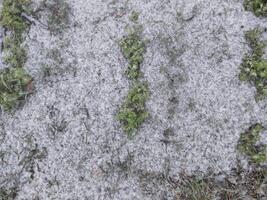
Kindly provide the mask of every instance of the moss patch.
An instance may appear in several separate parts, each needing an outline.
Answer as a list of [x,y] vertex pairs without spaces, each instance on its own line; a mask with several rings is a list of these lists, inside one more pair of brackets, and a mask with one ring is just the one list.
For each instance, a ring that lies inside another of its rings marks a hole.
[[266,46],[266,42],[261,41],[260,38],[262,33],[259,29],[255,29],[247,32],[245,35],[247,41],[252,50],[251,54],[246,54],[241,65],[241,71],[239,76],[240,80],[244,81],[248,81],[256,85],[257,91],[257,99],[261,99],[267,96],[267,61],[262,58],[264,53],[264,49]]
[[11,67],[16,68],[23,67],[26,62],[27,58],[27,54],[25,50],[22,46],[17,39],[9,36],[7,36],[4,41],[4,51],[5,55],[4,58],[4,62]]
[[264,129],[262,125],[258,124],[255,124],[249,128],[249,130],[241,134],[238,146],[238,149],[244,154],[249,157],[250,160],[254,163],[258,164],[266,161],[266,149],[267,145],[262,144],[258,144],[260,139],[260,132]]
[[133,86],[129,92],[124,103],[121,108],[117,116],[119,120],[122,124],[125,131],[129,136],[132,136],[134,132],[145,120],[148,116],[148,114],[145,108],[145,103],[148,97],[148,88],[146,84],[137,83],[137,84]]
[[27,13],[27,7],[29,6],[30,2],[30,0],[3,0],[3,6],[1,14],[1,25],[8,30],[12,31],[17,37],[21,37],[21,36],[26,29],[27,29],[28,25],[22,15],[23,13]]
[[139,17],[139,12],[135,11],[133,11],[130,16],[129,18],[132,22],[136,23],[138,21]]
[[15,106],[18,102],[25,99],[25,97],[30,93],[28,92],[27,91],[27,87],[31,80],[31,77],[27,74],[23,68],[10,68],[12,69],[7,69],[1,72],[0,75],[0,103],[2,107],[6,110],[8,110]]
[[138,79],[140,76],[140,66],[144,59],[143,54],[144,56],[145,50],[145,44],[141,39],[138,33],[134,32],[136,33],[132,33],[127,36],[120,41],[120,46],[124,56],[129,62],[128,68],[126,72],[127,76],[131,79]]
[[23,38],[23,33],[25,32],[29,25],[25,20],[23,17],[23,13],[26,13],[27,11],[26,7],[31,3],[27,0],[4,0],[3,2],[3,6],[2,11],[0,17],[0,23],[3,28],[8,32],[8,36],[5,36],[3,43],[4,49],[3,49],[6,55],[4,58],[5,62],[12,67],[22,67],[26,61],[26,55],[25,51],[22,46]]
[[[119,44],[122,52],[124,56],[129,62],[128,67],[126,73],[128,77],[133,83],[133,84],[127,96],[125,101],[121,107],[117,115],[118,120],[120,121],[122,125],[124,130],[130,137],[134,135],[139,126],[143,123],[148,116],[148,113],[145,108],[145,103],[149,95],[148,89],[148,85],[146,83],[139,81],[140,75],[141,74],[140,70],[140,66],[144,59],[144,54],[146,50],[145,44],[142,40],[140,36],[141,30],[141,26],[135,26],[134,31],[133,31],[122,39]],[[137,23],[138,19],[139,13],[134,11],[130,17],[133,22]]]
[[267,1],[265,0],[245,0],[244,5],[245,9],[251,11],[257,16],[267,16]]
[[22,68],[26,61],[27,57],[27,53],[22,44],[24,39],[23,35],[29,26],[29,25],[22,15],[28,12],[28,7],[32,1],[29,0],[4,0],[1,14],[0,21],[1,26],[5,29],[8,35],[4,37],[3,45],[4,57],[4,61],[9,67],[9,69],[2,70],[0,73],[0,104],[6,111],[17,105],[20,100],[23,100],[28,93],[27,88],[32,79]]

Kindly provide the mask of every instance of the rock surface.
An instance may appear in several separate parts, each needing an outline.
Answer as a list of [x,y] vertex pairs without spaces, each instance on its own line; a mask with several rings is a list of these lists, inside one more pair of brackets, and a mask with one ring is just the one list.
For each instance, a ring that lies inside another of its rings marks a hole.
[[[36,89],[33,95],[29,96],[23,107],[10,113],[2,113],[0,119],[0,185],[16,185],[19,189],[17,199],[25,200],[38,199],[117,199],[122,200],[173,199],[176,193],[164,177],[176,178],[181,171],[189,174],[215,172],[229,173],[231,169],[236,167],[237,152],[236,147],[240,134],[252,124],[257,122],[267,126],[267,100],[256,102],[254,96],[256,91],[253,85],[238,80],[239,68],[243,56],[249,49],[244,38],[245,31],[258,26],[266,28],[267,20],[255,17],[252,13],[245,12],[241,0],[226,1],[222,0],[115,0],[68,0],[70,11],[70,22],[67,28],[59,34],[52,34],[47,28],[45,14],[32,26],[25,41],[28,51],[27,71],[34,77]],[[143,28],[142,38],[147,42],[147,49],[141,69],[143,73],[143,79],[149,83],[150,95],[147,105],[150,116],[138,131],[137,135],[132,139],[127,138],[115,116],[129,89],[129,82],[124,73],[127,67],[127,62],[120,50],[118,42],[134,24],[128,19],[133,10],[141,13],[138,22]]]

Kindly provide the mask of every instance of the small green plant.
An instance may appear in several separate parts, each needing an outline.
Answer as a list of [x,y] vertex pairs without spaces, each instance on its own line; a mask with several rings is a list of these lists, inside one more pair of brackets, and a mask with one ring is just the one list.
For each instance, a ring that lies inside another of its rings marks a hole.
[[264,54],[264,48],[266,47],[266,43],[261,41],[260,37],[262,33],[259,29],[255,29],[248,31],[245,35],[245,37],[248,42],[250,47],[251,47],[252,51],[250,55],[246,54],[241,65],[241,71],[239,77],[241,81],[249,81],[252,83],[254,83],[257,89],[257,99],[261,99],[267,96],[267,61],[262,58]]
[[146,84],[136,83],[133,87],[129,92],[124,103],[121,108],[118,114],[117,115],[118,119],[122,124],[125,131],[129,136],[132,136],[134,132],[145,120],[148,116],[148,114],[145,108],[145,103],[148,97],[148,88]]
[[144,59],[143,54],[144,56],[145,50],[145,44],[141,39],[138,33],[134,32],[124,38],[120,41],[120,46],[124,56],[125,56],[126,59],[128,59],[129,63],[126,73],[130,79],[138,79],[140,75],[140,66]]
[[18,67],[23,67],[26,62],[27,58],[27,54],[25,49],[20,45],[19,41],[16,40],[16,38],[8,37],[6,37],[3,44],[4,44],[4,51],[5,53],[4,62],[11,67],[15,68]]
[[26,55],[25,51],[21,46],[21,45],[23,41],[23,34],[29,26],[29,25],[25,20],[23,17],[23,13],[27,13],[27,7],[30,3],[30,1],[28,0],[4,0],[3,2],[3,6],[2,11],[0,15],[0,23],[3,28],[5,28],[5,30],[9,32],[9,35],[4,38],[4,42],[3,43],[4,47],[4,51],[9,53],[5,59],[5,61],[13,67],[16,67],[20,65],[20,67],[25,64]]
[[260,133],[264,128],[263,126],[259,124],[255,124],[249,128],[249,130],[244,133],[241,134],[238,146],[238,149],[247,156],[248,156],[250,160],[254,163],[258,164],[266,161],[266,148],[267,146],[263,144],[258,144],[258,143],[260,139]]
[[25,99],[25,98],[29,93],[27,89],[28,84],[31,82],[32,78],[27,74],[23,68],[12,68],[10,69],[5,69],[4,71],[0,72],[0,104],[4,109],[5,110],[9,110],[15,106],[18,102]]
[[3,6],[2,11],[0,17],[1,25],[8,30],[12,32],[17,39],[21,39],[21,36],[26,29],[27,29],[28,25],[22,15],[22,14],[27,12],[27,7],[30,3],[32,1],[28,0],[3,0]]
[[180,200],[212,200],[212,192],[213,192],[210,184],[205,179],[194,177],[184,177],[180,186],[180,191],[177,196],[177,199]]
[[253,13],[257,16],[267,16],[267,0],[245,0],[244,5],[245,9],[250,11],[255,12]]
[[226,176],[223,180],[220,177],[220,182],[216,174],[212,174],[204,177],[188,176],[184,174],[180,174],[180,180],[176,183],[177,193],[176,200],[211,200],[215,199],[224,200],[232,200],[255,199],[265,199],[267,194],[267,169],[257,166],[253,165],[249,171],[244,171],[241,169],[233,169],[231,175]]
[[[127,96],[125,101],[121,107],[117,115],[118,120],[120,121],[122,125],[124,130],[130,137],[134,135],[139,126],[143,123],[148,116],[148,113],[145,108],[145,103],[149,95],[148,88],[147,84],[139,81],[140,75],[140,66],[144,59],[145,47],[145,43],[141,40],[140,33],[141,28],[136,26],[134,30],[130,34],[126,36],[121,40],[119,44],[121,49],[124,56],[129,62],[128,67],[126,73],[129,79],[133,80],[133,84]],[[131,17],[134,22],[137,22],[139,13],[133,11]]]
[[0,103],[1,107],[5,110],[9,110],[13,107],[18,104],[19,101],[25,99],[25,96],[30,93],[26,90],[28,85],[32,79],[26,72],[23,68],[26,62],[27,56],[26,50],[23,48],[22,44],[24,39],[23,35],[29,26],[29,25],[23,16],[23,14],[28,12],[28,7],[32,1],[28,0],[3,0],[3,6],[2,11],[0,15],[0,25],[9,33],[5,37],[3,43],[3,49],[4,55],[3,59],[5,63],[9,68],[0,71]]

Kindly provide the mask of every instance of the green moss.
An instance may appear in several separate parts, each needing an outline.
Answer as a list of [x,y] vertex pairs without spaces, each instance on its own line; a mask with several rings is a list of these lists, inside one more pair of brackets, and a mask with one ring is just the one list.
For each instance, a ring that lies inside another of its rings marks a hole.
[[0,17],[0,23],[2,27],[4,27],[8,34],[9,35],[4,38],[3,46],[4,44],[4,50],[7,55],[4,59],[6,63],[10,65],[12,67],[19,67],[23,66],[26,61],[26,53],[24,49],[22,47],[23,38],[23,34],[29,26],[26,22],[22,15],[27,12],[26,11],[26,7],[29,5],[30,1],[28,0],[4,0],[3,2],[3,6]]
[[[128,67],[126,71],[128,78],[132,80],[134,83],[127,96],[125,101],[121,107],[117,116],[118,120],[120,121],[122,125],[124,130],[130,137],[134,135],[138,128],[145,120],[148,116],[148,113],[145,108],[145,103],[148,97],[148,87],[146,83],[139,82],[140,74],[141,74],[140,70],[140,66],[144,59],[145,48],[145,44],[142,40],[140,36],[141,32],[141,26],[136,25],[133,29],[135,29],[130,34],[126,36],[121,40],[119,44],[121,49],[124,56],[129,62]],[[134,22],[137,22],[139,13],[133,11],[131,17]]]
[[18,38],[20,38],[23,32],[27,29],[28,25],[24,19],[22,15],[22,14],[26,12],[27,9],[25,8],[29,5],[30,1],[31,0],[3,0],[3,6],[2,11],[0,16],[1,24],[1,25],[9,31],[12,31],[14,35]]
[[15,106],[19,101],[24,99],[27,94],[28,96],[27,87],[28,85],[31,81],[31,77],[27,74],[23,68],[10,68],[12,69],[7,69],[1,72],[0,73],[0,104],[5,110],[9,110]]
[[23,67],[26,62],[27,58],[27,54],[24,48],[16,43],[12,40],[9,45],[4,44],[5,48],[4,47],[4,51],[6,51],[6,54],[4,58],[4,62],[11,67],[15,68],[19,67]]
[[138,21],[139,17],[139,12],[133,11],[130,16],[129,18],[131,21],[136,23]]
[[244,133],[242,133],[239,141],[238,148],[240,151],[250,158],[251,161],[258,164],[266,161],[266,148],[267,146],[263,144],[258,144],[258,143],[260,139],[260,133],[263,129],[264,128],[263,126],[259,124],[255,124],[249,128],[249,130]]
[[245,33],[245,38],[249,45],[252,50],[252,55],[254,60],[261,60],[262,56],[263,56],[265,47],[266,47],[266,43],[260,40],[260,39],[262,35],[262,31],[260,29],[256,28],[251,30]]
[[24,19],[22,14],[27,12],[27,6],[29,6],[30,2],[29,0],[4,0],[3,2],[3,6],[2,11],[0,17],[0,24],[7,30],[8,34],[4,39],[3,43],[5,55],[4,58],[5,63],[11,67],[23,67],[25,63],[27,58],[25,49],[22,47],[23,39],[23,34],[27,29],[30,25],[25,21],[25,17]]
[[27,13],[27,8],[31,2],[30,0],[4,0],[0,19],[0,23],[5,29],[8,33],[8,36],[5,37],[3,43],[3,50],[4,54],[3,58],[5,63],[10,67],[7,69],[0,71],[0,103],[1,107],[5,110],[9,110],[16,105],[17,105],[20,100],[23,100],[28,93],[26,88],[32,79],[23,69],[26,62],[27,56],[26,50],[23,48],[22,44],[24,39],[23,35],[29,26],[23,17],[23,13]]
[[252,11],[257,16],[267,16],[267,0],[245,0],[244,2],[244,6],[246,10]]
[[138,79],[140,76],[140,66],[143,61],[144,57],[143,56],[145,52],[145,44],[141,39],[138,33],[132,33],[131,34],[127,36],[121,40],[120,45],[122,52],[126,59],[128,59],[129,63],[126,73],[130,79]]
[[264,49],[266,46],[265,42],[260,41],[260,37],[262,33],[259,29],[253,29],[255,30],[248,31],[245,35],[246,39],[248,42],[252,50],[251,54],[248,54],[245,56],[241,65],[241,71],[239,76],[240,80],[245,81],[249,81],[255,85],[257,89],[257,99],[261,99],[267,96],[267,61],[262,58],[264,54]]
[[148,116],[148,114],[145,108],[145,103],[148,97],[148,89],[147,84],[136,83],[133,87],[129,92],[124,103],[121,108],[118,114],[117,115],[118,119],[121,123],[122,124],[125,131],[129,136],[132,136],[135,131],[145,120]]

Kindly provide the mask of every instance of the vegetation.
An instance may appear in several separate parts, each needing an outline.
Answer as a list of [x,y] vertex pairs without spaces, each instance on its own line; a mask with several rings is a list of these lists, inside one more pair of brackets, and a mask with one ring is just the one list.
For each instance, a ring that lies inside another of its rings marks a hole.
[[146,110],[145,109],[145,103],[148,97],[148,89],[146,84],[143,84],[137,83],[129,92],[127,96],[126,100],[122,106],[118,114],[118,118],[122,124],[125,131],[129,136],[132,136],[134,132],[144,121],[147,118],[148,114]]
[[267,169],[266,167],[264,168],[260,168],[254,169],[247,174],[248,175],[243,178],[245,178],[244,183],[246,184],[244,184],[248,194],[255,199],[263,199],[267,197]]
[[263,126],[259,124],[255,124],[249,128],[249,130],[244,133],[242,133],[240,139],[238,147],[239,150],[247,156],[248,156],[251,161],[258,164],[266,161],[266,148],[267,146],[263,144],[258,144],[260,139],[260,133],[263,129]]
[[177,196],[178,200],[211,200],[212,198],[212,190],[211,186],[208,182],[208,181],[202,178],[192,177],[183,177],[180,186],[180,191]]
[[260,37],[262,33],[259,29],[249,30],[245,35],[246,39],[248,42],[252,50],[251,54],[248,54],[244,57],[243,62],[241,65],[241,72],[239,76],[241,81],[248,81],[256,85],[257,91],[257,99],[261,99],[267,96],[267,60],[263,59],[264,51],[265,46],[266,48],[266,43],[261,41]]
[[5,54],[6,54],[3,61],[11,67],[15,68],[19,68],[23,67],[26,62],[27,58],[26,52],[24,48],[18,43],[17,39],[10,37],[6,37],[4,41],[4,50]]
[[267,0],[245,0],[244,5],[245,9],[250,11],[255,12],[253,13],[257,16],[267,16]]
[[[134,82],[133,85],[128,94],[125,101],[121,107],[117,115],[118,120],[120,121],[122,125],[124,130],[129,136],[133,136],[135,132],[138,128],[145,120],[149,116],[145,108],[145,103],[149,95],[148,88],[147,84],[139,81],[140,75],[140,66],[144,59],[143,54],[144,56],[145,50],[145,43],[141,40],[139,31],[137,29],[122,39],[119,44],[121,49],[124,56],[129,62],[128,68],[126,72],[128,78]],[[134,11],[131,15],[130,18],[133,22],[137,23],[139,15],[140,14]]]
[[214,199],[225,200],[258,199],[265,199],[267,196],[267,169],[265,165],[259,165],[266,161],[266,145],[260,143],[260,132],[265,128],[259,124],[255,124],[249,128],[246,132],[241,134],[240,140],[238,145],[238,149],[247,156],[248,156],[251,162],[249,164],[249,170],[245,171],[242,168],[239,163],[236,168],[232,170],[231,175],[226,176],[225,179],[218,179],[215,174],[201,178],[203,177],[180,175],[180,180],[176,184],[177,190],[177,200],[210,200]]
[[29,25],[25,20],[23,17],[23,13],[26,13],[27,9],[26,8],[30,2],[27,0],[4,0],[3,2],[3,6],[2,11],[0,17],[0,23],[3,28],[7,31],[9,35],[5,37],[3,44],[4,49],[3,49],[6,54],[4,58],[5,62],[12,67],[21,67],[25,64],[26,60],[26,53],[23,47],[22,48],[23,37],[23,33],[25,32]]
[[215,199],[222,200],[232,200],[255,199],[266,199],[267,195],[267,169],[261,168],[257,168],[250,171],[243,171],[239,169],[232,170],[232,175],[229,175],[219,181],[216,175],[206,177],[202,178],[203,177],[189,176],[181,175],[180,181],[176,183],[177,193],[176,200],[211,200]]
[[133,11],[130,16],[130,20],[133,22],[137,22],[139,18],[139,13],[135,11]]
[[139,35],[137,34],[139,33],[134,32],[129,35],[121,40],[120,45],[122,52],[126,59],[128,59],[129,63],[128,68],[126,72],[129,78],[133,80],[134,79],[138,79],[140,76],[140,66],[143,61],[143,55],[145,52],[145,45],[143,41],[141,40]]
[[23,16],[23,14],[28,12],[27,8],[31,2],[28,0],[3,0],[3,6],[2,11],[0,17],[0,22],[1,26],[5,29],[8,34],[4,39],[3,44],[4,57],[4,61],[9,67],[9,69],[2,70],[0,73],[1,82],[0,83],[0,103],[1,107],[7,110],[11,109],[13,107],[29,93],[27,90],[30,83],[32,79],[25,71],[23,68],[27,58],[26,52],[22,44],[24,39],[23,36],[24,33],[30,25]]
[[31,77],[27,74],[23,68],[10,68],[12,69],[7,69],[1,72],[0,75],[0,81],[1,79],[0,86],[0,104],[4,109],[5,110],[9,110],[15,106],[20,101],[25,99],[25,98],[29,93],[27,90],[28,84],[32,81]]
[[27,7],[30,3],[30,0],[3,0],[3,6],[1,16],[1,23],[3,27],[10,31],[12,31],[13,35],[16,36],[17,39],[22,39],[21,37],[24,31],[27,29],[28,25],[23,17],[22,13],[27,13]]

